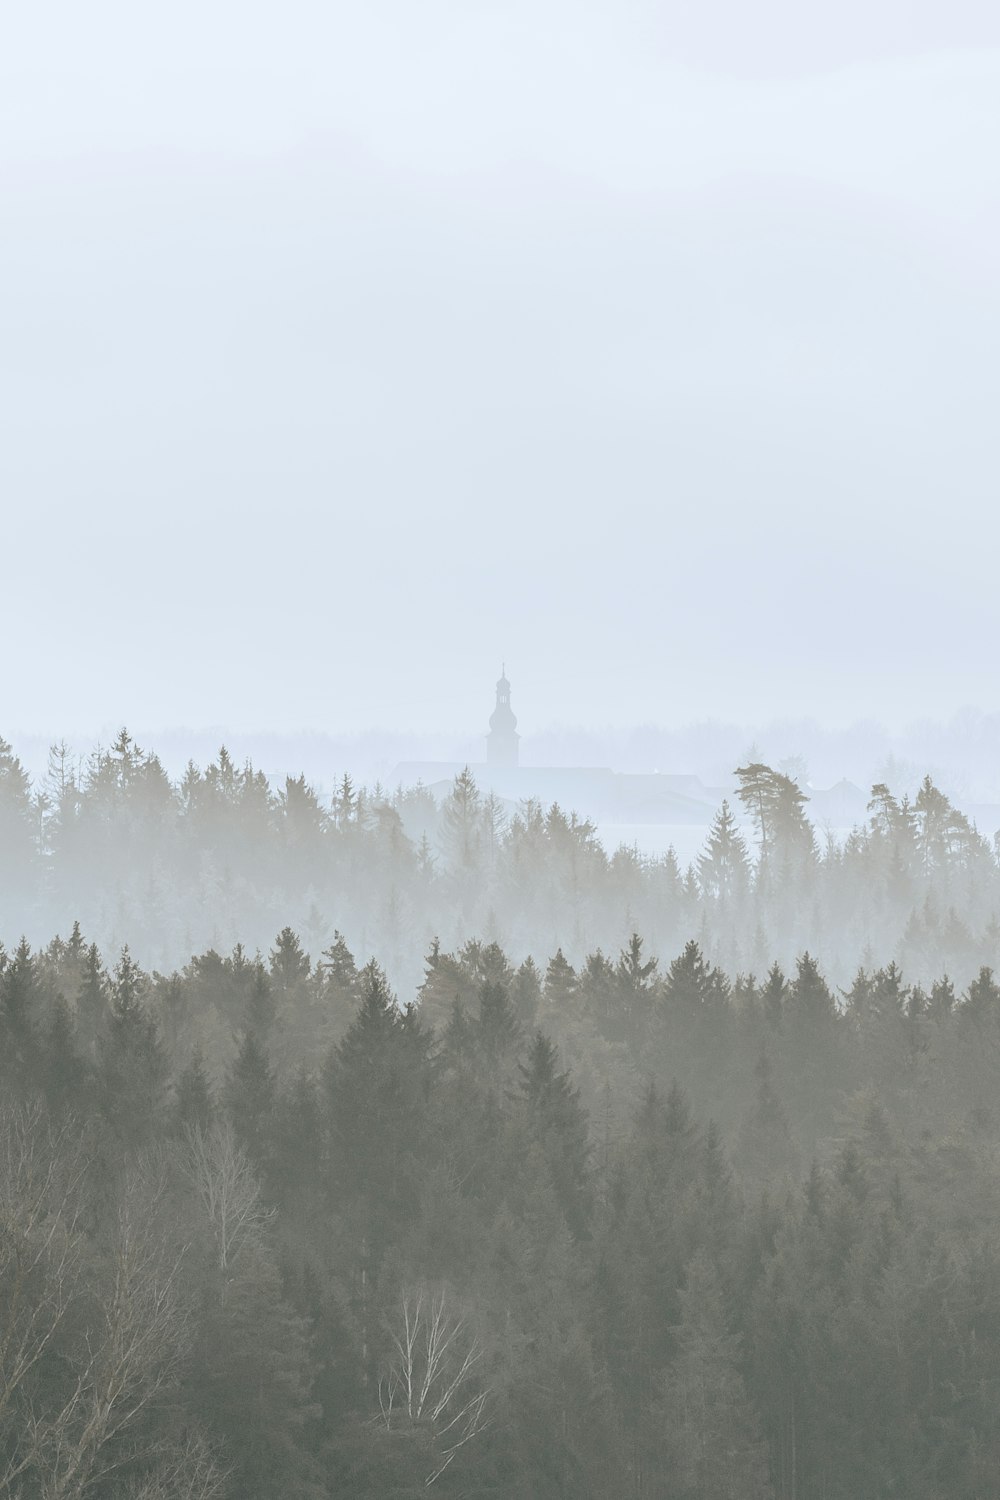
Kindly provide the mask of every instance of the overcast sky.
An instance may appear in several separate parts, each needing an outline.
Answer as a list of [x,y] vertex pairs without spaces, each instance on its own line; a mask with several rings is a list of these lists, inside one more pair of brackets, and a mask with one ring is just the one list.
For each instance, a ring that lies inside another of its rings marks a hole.
[[655,4],[632,0],[401,0],[36,4],[9,8],[0,49],[0,491],[3,507],[1,732],[93,732],[108,724],[340,730],[480,726],[505,656],[522,725],[664,723],[811,714],[832,725],[875,714],[888,723],[999,703],[998,442],[1000,319],[1000,10],[995,3]]

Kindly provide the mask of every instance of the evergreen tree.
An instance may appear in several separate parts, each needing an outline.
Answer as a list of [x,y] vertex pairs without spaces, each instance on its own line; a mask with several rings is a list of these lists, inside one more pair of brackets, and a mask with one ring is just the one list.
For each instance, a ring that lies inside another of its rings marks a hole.
[[543,988],[544,1005],[558,1011],[568,1012],[575,998],[577,990],[577,977],[573,967],[565,957],[560,946],[548,963]]
[[654,956],[644,961],[642,955],[643,941],[637,932],[633,932],[627,947],[621,951],[616,968],[616,979],[621,1007],[630,1028],[643,1028],[652,1015],[655,979],[658,963]]
[[533,958],[529,955],[518,968],[511,987],[511,1000],[515,1014],[520,1024],[527,1028],[533,1027],[537,1020],[542,1000],[542,980]]
[[41,994],[36,960],[26,938],[22,938],[13,955],[0,970],[0,1065],[5,1075],[8,1088],[19,1092],[31,1083],[37,1067],[37,1029],[41,1021]]
[[487,1076],[498,1082],[508,1070],[521,1041],[521,1029],[507,991],[501,984],[488,980],[481,985],[479,996],[479,1010],[478,1043]]
[[730,808],[728,801],[724,800],[711,828],[705,848],[698,861],[699,880],[703,891],[718,899],[728,901],[743,896],[748,889],[750,875],[748,854],[745,842]]
[[61,993],[54,1003],[43,1045],[41,1065],[42,1086],[50,1112],[56,1118],[66,1115],[83,1114],[87,1106],[88,1076],[77,1050],[73,1014]]
[[685,1289],[680,1293],[682,1314],[677,1333],[678,1352],[661,1384],[661,1396],[654,1415],[661,1425],[673,1478],[672,1493],[695,1500],[772,1500],[767,1454],[757,1415],[749,1398],[742,1373],[739,1342],[728,1329],[721,1286],[711,1263],[699,1252],[687,1266]]
[[738,1159],[747,1178],[752,1182],[764,1184],[795,1172],[797,1160],[786,1113],[773,1085],[771,1059],[762,1045],[755,1069],[757,1084],[756,1098],[742,1125],[738,1150]]
[[81,981],[76,1000],[76,1018],[78,1042],[84,1057],[95,1058],[99,1038],[105,1028],[109,1002],[109,987],[96,943],[92,943],[86,950]]
[[280,995],[295,996],[299,993],[311,970],[311,959],[303,950],[297,934],[289,927],[285,927],[278,935],[269,956],[270,976]]
[[130,1146],[154,1139],[165,1097],[167,1066],[155,1022],[146,1012],[142,1001],[148,986],[147,977],[132,958],[126,945],[122,950],[111,980],[110,1004],[98,1042],[98,1073],[103,1112],[122,1143]]
[[176,1087],[175,1111],[177,1123],[182,1130],[198,1130],[205,1134],[209,1133],[215,1114],[210,1083],[201,1052],[196,1049],[186,1067],[179,1077]]
[[276,1096],[276,1082],[266,1048],[254,1030],[246,1029],[240,1042],[238,1053],[229,1070],[223,1091],[223,1103],[239,1145],[256,1169],[263,1170],[269,1162],[271,1153],[271,1136]]
[[419,1158],[424,1142],[432,1071],[429,1056],[429,1039],[413,1010],[399,1011],[382,970],[372,961],[360,972],[361,1004],[351,1027],[332,1055],[327,1076],[335,1176],[348,1191],[363,1194],[378,1219],[392,1218],[412,1207],[414,1158]]
[[558,1071],[556,1047],[542,1031],[536,1031],[525,1061],[518,1065],[519,1087],[530,1135],[542,1150],[552,1175],[553,1187],[570,1229],[577,1236],[585,1235],[589,1210],[589,1147],[587,1118],[568,1073]]
[[467,765],[456,778],[441,811],[441,835],[442,849],[452,873],[466,880],[477,871],[482,856],[483,840],[483,827],[481,795],[470,769]]

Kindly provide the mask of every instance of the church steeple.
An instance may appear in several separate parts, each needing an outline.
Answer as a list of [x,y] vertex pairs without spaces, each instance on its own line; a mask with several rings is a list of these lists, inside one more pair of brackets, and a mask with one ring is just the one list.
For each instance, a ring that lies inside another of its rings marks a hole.
[[490,731],[487,737],[487,764],[496,766],[517,767],[519,758],[518,742],[520,737],[516,730],[517,721],[510,705],[510,685],[503,663],[501,676],[496,685],[496,706],[490,718]]

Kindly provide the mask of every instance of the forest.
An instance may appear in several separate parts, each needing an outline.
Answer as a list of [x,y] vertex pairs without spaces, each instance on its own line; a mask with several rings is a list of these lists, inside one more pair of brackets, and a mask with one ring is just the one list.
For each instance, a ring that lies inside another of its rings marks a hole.
[[[1000,989],[993,966],[995,852],[928,780],[913,803],[874,787],[869,822],[839,847],[819,848],[796,783],[758,763],[738,768],[738,795],[757,835],[750,848],[725,807],[692,871],[604,853],[585,821],[528,805],[507,818],[462,775],[436,815],[421,796],[342,790],[326,810],[299,779],[275,797],[258,774],[220,759],[176,788],[125,735],[82,776],[32,789],[9,748],[3,751],[4,925],[23,919],[0,951],[0,1493],[15,1500],[261,1500],[451,1496],[682,1500],[986,1500],[1000,1495]],[[179,962],[149,961],[196,930],[228,935],[245,912],[247,939],[192,947]],[[78,900],[81,914],[38,942],[27,930]],[[871,933],[896,924],[901,957],[875,953]],[[88,912],[115,923],[116,948],[86,929]],[[314,916],[256,933],[280,906]],[[380,943],[397,973],[418,975],[409,992],[391,981]]]
[[637,934],[613,961],[593,952],[578,970],[561,953],[514,967],[497,944],[471,941],[452,954],[432,946],[418,1000],[400,1006],[374,959],[360,968],[340,936],[314,963],[291,928],[279,933],[267,956],[205,952],[171,975],[144,973],[125,948],[109,970],[77,926],[38,951],[23,941],[0,959],[0,1306],[0,1494],[16,1497],[397,1497],[422,1495],[560,1497],[976,1497],[996,1496],[1000,1471],[1000,1125],[995,1084],[1000,1053],[1000,987],[985,968],[963,994],[944,976],[928,990],[907,984],[897,967],[859,972],[846,994],[833,993],[814,959],[731,980],[691,941],[662,969]]
[[694,936],[705,955],[728,972],[764,974],[774,960],[790,967],[803,950],[821,955],[830,982],[847,986],[856,971],[899,963],[910,979],[929,985],[944,971],[964,987],[984,965],[1000,966],[1000,870],[994,838],[979,832],[928,777],[911,800],[881,783],[872,788],[868,821],[840,840],[816,829],[808,817],[808,799],[791,778],[758,762],[737,768],[734,802],[721,806],[698,859],[683,869],[672,852],[653,860],[628,847],[604,849],[591,822],[569,809],[526,801],[513,806],[481,791],[467,770],[439,803],[426,788],[355,787],[347,774],[324,801],[300,774],[275,789],[261,770],[235,764],[224,747],[205,770],[190,763],[180,782],[171,782],[155,752],[141,749],[124,729],[112,744],[77,762],[64,742],[51,749],[48,774],[34,787],[10,744],[0,740],[0,897],[5,941],[25,934],[38,946],[77,919],[105,953],[129,949],[147,969],[171,970],[202,950],[266,949],[277,931],[290,924],[317,954],[341,931],[359,954],[376,954],[398,993],[411,999],[422,980],[422,959],[434,937],[452,949],[474,937],[500,943],[517,960],[561,951],[577,965],[596,949],[616,953],[637,930],[658,953],[676,953]]

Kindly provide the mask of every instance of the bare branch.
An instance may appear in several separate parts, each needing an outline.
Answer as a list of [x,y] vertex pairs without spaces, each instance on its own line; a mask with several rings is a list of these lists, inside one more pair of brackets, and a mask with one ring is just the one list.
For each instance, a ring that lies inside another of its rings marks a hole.
[[431,1424],[439,1461],[424,1483],[429,1487],[440,1477],[461,1448],[483,1430],[490,1389],[476,1386],[476,1368],[484,1354],[477,1335],[469,1333],[466,1317],[450,1312],[445,1288],[429,1293],[422,1288],[402,1294],[398,1330],[391,1335],[395,1353],[378,1384],[381,1420],[388,1430],[396,1424],[396,1396],[402,1395],[407,1420]]

